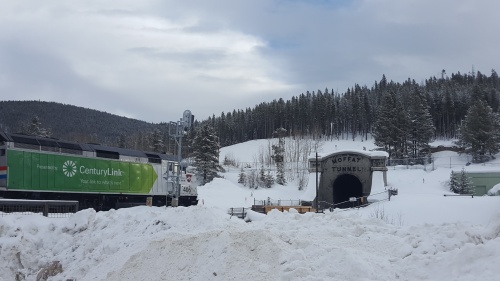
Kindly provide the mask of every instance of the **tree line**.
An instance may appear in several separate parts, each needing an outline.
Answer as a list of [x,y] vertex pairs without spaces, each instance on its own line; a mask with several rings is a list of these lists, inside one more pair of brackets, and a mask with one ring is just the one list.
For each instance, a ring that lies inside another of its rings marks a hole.
[[[213,116],[200,122],[211,124],[219,137],[221,146],[226,146],[251,140],[271,138],[275,129],[284,128],[290,137],[310,136],[328,139],[347,139],[361,136],[366,139],[376,129],[378,119],[385,114],[383,109],[385,96],[392,93],[394,101],[400,111],[417,113],[427,109],[429,116],[430,124],[434,127],[431,138],[442,138],[449,139],[458,137],[460,125],[474,99],[479,99],[492,108],[492,112],[498,112],[500,103],[499,95],[500,91],[500,80],[495,70],[488,76],[478,71],[464,74],[459,72],[449,77],[443,69],[441,77],[437,78],[433,76],[418,84],[414,79],[409,79],[401,83],[387,80],[385,75],[371,87],[356,84],[343,94],[327,89],[303,93],[288,100],[280,99],[261,103],[252,108],[224,113],[219,116]],[[417,94],[421,108],[413,108]],[[414,142],[420,141],[414,138]],[[408,146],[407,150],[413,149]]]

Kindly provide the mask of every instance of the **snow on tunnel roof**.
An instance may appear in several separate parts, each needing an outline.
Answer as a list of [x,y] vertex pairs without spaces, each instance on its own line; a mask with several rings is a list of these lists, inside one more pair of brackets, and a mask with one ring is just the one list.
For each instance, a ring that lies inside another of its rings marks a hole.
[[[321,159],[329,157],[336,154],[344,154],[348,153],[361,154],[367,157],[389,157],[388,153],[384,151],[370,151],[354,149],[346,149],[342,150],[337,150],[333,152],[324,152],[318,153],[318,158]],[[309,160],[317,159],[315,153],[309,156]]]

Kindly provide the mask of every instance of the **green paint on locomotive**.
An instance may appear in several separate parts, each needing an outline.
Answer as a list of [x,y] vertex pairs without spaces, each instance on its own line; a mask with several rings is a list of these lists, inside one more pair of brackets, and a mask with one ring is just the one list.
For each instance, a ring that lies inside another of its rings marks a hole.
[[11,190],[29,190],[75,192],[110,193],[145,194],[150,192],[158,177],[156,172],[151,164],[141,163],[123,162],[115,160],[110,160],[53,154],[40,153],[12,150],[7,150],[7,163],[8,169],[7,188]]

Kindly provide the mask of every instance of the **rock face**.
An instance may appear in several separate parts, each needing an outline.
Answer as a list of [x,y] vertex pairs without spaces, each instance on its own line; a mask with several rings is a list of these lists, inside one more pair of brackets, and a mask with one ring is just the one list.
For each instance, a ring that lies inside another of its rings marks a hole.
[[37,274],[36,281],[45,281],[50,277],[52,277],[58,274],[63,272],[63,270],[62,266],[59,261],[53,261],[48,265],[40,270],[41,271]]

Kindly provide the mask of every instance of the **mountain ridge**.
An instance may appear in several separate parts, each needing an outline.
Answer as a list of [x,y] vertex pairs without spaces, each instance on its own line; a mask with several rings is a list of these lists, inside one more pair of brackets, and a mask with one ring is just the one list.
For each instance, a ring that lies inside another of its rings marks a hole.
[[71,141],[88,142],[97,142],[105,144],[115,144],[117,139],[136,134],[146,134],[152,131],[158,125],[135,119],[121,116],[93,109],[72,105],[55,102],[39,101],[34,100],[30,101],[20,101],[11,100],[7,101],[0,101],[0,129],[7,132],[14,133],[22,132],[22,126],[29,123],[36,115],[39,119],[41,128],[50,129],[52,137]]

